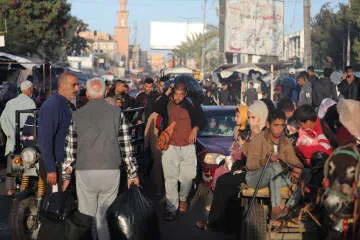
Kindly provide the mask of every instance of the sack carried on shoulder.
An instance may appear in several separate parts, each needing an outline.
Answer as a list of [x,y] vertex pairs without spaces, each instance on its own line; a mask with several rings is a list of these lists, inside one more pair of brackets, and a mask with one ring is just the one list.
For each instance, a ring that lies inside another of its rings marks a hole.
[[157,141],[157,143],[158,147],[162,150],[167,150],[169,147],[170,141],[173,136],[174,132],[174,129],[176,125],[176,122],[173,122],[169,125],[170,126],[163,131],[162,131]]

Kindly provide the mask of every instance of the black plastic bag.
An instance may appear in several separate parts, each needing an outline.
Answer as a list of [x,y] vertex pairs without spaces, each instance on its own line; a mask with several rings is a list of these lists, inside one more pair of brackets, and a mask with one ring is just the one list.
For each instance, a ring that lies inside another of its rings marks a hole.
[[117,197],[117,198],[109,208],[107,212],[107,218],[111,239],[122,240],[147,240],[160,239],[160,232],[155,208],[151,201],[142,194],[139,188],[133,185],[129,189]]
[[65,238],[65,225],[63,221],[60,222],[56,221],[55,222],[47,219],[42,219],[39,231],[37,238],[39,240],[50,240],[48,239],[55,240],[64,240]]
[[70,191],[68,190],[64,192],[58,192],[45,195],[41,201],[39,215],[43,218],[56,222],[65,220],[65,218],[73,213],[76,208],[75,200]]
[[203,102],[204,98],[204,94],[202,89],[198,81],[192,77],[188,75],[180,75],[173,79],[166,82],[165,83],[163,87],[164,92],[168,89],[171,84],[183,83],[186,87],[187,92],[187,96],[191,98],[195,103],[199,105]]
[[75,210],[74,214],[66,218],[65,223],[65,240],[75,240],[92,239],[92,229],[93,217],[81,213]]

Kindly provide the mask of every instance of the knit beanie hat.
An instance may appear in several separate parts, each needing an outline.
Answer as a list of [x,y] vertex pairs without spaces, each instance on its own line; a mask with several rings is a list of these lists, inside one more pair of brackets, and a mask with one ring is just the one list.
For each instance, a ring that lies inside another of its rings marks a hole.
[[260,119],[260,129],[264,128],[266,125],[267,120],[269,112],[266,104],[262,101],[256,101],[251,105],[249,106],[248,111],[252,113]]
[[239,126],[238,126],[241,131],[246,129],[248,118],[248,106],[239,106],[238,105],[237,110],[240,114],[241,118],[241,122]]

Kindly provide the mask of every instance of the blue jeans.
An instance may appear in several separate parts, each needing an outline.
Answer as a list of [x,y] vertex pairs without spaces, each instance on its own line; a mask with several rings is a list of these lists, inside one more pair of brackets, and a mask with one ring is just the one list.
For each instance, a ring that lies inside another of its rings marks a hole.
[[[265,170],[263,178],[259,185],[259,188],[270,187],[271,202],[272,206],[280,206],[281,198],[281,188],[293,185],[289,177],[289,173],[285,173],[280,175],[279,174],[284,170],[279,162],[275,162],[273,163],[269,163],[268,167]],[[260,178],[261,173],[264,167],[260,169],[252,172],[247,172],[246,177],[247,185],[252,188],[255,188]],[[297,188],[292,195],[287,204],[288,207],[294,206],[301,196],[300,188]]]

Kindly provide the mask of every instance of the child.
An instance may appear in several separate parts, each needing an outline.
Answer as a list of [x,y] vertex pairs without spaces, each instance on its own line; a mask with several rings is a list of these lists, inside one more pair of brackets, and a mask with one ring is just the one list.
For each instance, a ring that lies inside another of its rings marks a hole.
[[299,131],[299,137],[296,143],[296,146],[300,154],[304,157],[305,163],[308,167],[312,167],[311,161],[312,155],[317,152],[323,152],[329,156],[333,150],[331,146],[329,141],[325,135],[319,118],[317,116],[315,111],[313,107],[309,105],[303,105],[296,110],[294,116],[300,128]]

